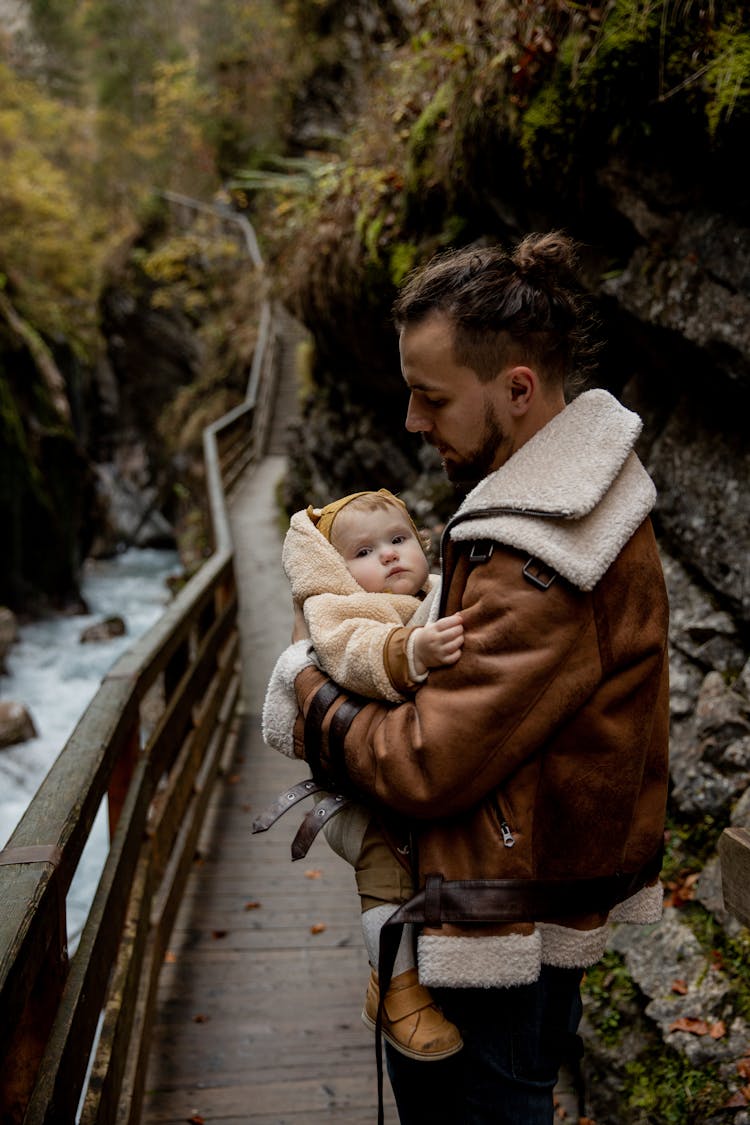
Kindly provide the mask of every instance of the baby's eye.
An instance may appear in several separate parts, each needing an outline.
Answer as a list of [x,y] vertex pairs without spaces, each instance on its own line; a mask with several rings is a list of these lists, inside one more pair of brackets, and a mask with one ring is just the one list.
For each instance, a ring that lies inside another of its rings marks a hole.
[[362,547],[356,552],[355,557],[357,558],[366,557],[370,552],[371,548],[367,547]]
[[394,545],[398,545],[406,541],[407,537],[405,534],[398,534],[393,537],[392,541]]

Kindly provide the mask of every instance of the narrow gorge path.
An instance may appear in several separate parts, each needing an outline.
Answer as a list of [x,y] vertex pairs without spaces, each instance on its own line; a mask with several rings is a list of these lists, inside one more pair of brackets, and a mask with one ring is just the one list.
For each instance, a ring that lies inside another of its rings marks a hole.
[[[160,992],[142,1116],[143,1125],[222,1123],[226,1125],[374,1125],[377,1115],[374,1039],[359,1019],[369,971],[361,936],[358,901],[352,870],[319,839],[301,862],[290,862],[290,845],[306,805],[298,806],[266,833],[251,836],[252,818],[288,786],[306,776],[307,769],[264,747],[260,732],[260,718],[266,684],[278,654],[290,639],[292,618],[288,584],[279,561],[283,535],[276,496],[286,466],[283,452],[286,426],[296,413],[294,355],[302,334],[299,324],[282,316],[281,375],[265,460],[241,481],[231,499],[230,514],[239,595],[244,709],[243,728],[233,768],[219,786],[160,977]],[[578,1121],[570,1084],[560,1084],[556,1117],[561,1121]],[[387,1082],[385,1125],[399,1121]]]
[[[279,452],[272,452],[241,482],[231,500],[230,518],[236,554],[243,670],[244,727],[233,769],[219,786],[205,838],[180,909],[160,981],[160,994],[142,1116],[143,1125],[196,1121],[257,1125],[372,1125],[377,1120],[374,1039],[359,1019],[369,972],[360,931],[358,900],[352,870],[319,839],[303,861],[290,862],[290,844],[306,806],[291,812],[267,833],[251,836],[252,818],[285,788],[307,775],[307,769],[264,747],[259,731],[264,689],[277,655],[290,639],[292,619],[288,584],[280,564],[282,535],[275,494],[286,463]],[[283,374],[268,448],[279,450],[283,430],[295,406],[287,388],[293,349],[299,334],[291,321],[282,336]],[[387,1124],[398,1120],[388,1090]]]

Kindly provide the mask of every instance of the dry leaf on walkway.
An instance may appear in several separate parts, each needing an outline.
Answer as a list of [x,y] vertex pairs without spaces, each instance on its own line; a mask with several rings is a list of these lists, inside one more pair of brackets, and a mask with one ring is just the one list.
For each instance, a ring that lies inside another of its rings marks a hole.
[[164,963],[169,964],[176,963],[177,959],[176,955],[169,950],[165,952]]
[[228,930],[217,930],[212,930],[212,937],[214,940],[223,938],[227,936]]
[[205,1118],[201,1115],[196,1113],[189,1117],[186,1121],[191,1125],[205,1125]]
[[717,1020],[709,1027],[709,1036],[713,1039],[717,1040],[723,1037],[726,1033],[726,1027],[723,1021]]
[[244,910],[248,911],[261,908],[261,903],[258,901],[249,901],[245,903]]
[[326,925],[322,923],[315,923],[310,928],[310,933],[314,935],[324,932],[326,929]]
[[676,979],[672,982],[671,989],[672,992],[682,995],[686,995],[688,992],[688,987],[686,981],[683,979]]
[[209,1022],[210,1018],[207,1014],[198,1013],[193,1018],[193,1022],[200,1023],[204,1023]]
[[741,1059],[737,1062],[736,1069],[740,1077],[745,1078],[750,1078],[750,1056]]
[[322,871],[319,869],[309,869],[304,872],[304,877],[313,880],[322,878]]

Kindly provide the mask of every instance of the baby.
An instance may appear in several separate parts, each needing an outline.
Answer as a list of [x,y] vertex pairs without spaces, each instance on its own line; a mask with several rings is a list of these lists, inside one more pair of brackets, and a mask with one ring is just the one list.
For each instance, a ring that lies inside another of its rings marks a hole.
[[[293,515],[281,555],[295,604],[295,637],[309,635],[321,668],[341,686],[366,697],[400,701],[410,696],[433,668],[455,663],[462,653],[463,627],[459,614],[428,623],[426,599],[438,580],[431,575],[421,538],[403,502],[385,489],[348,495],[320,509],[309,508]],[[396,907],[414,894],[406,855],[396,822],[387,825],[364,806],[348,805],[325,828],[329,844],[354,867],[362,908],[363,934],[371,966],[377,966],[380,929]],[[402,942],[383,1009],[383,1034],[398,1051],[417,1060],[437,1060],[457,1052],[463,1045],[457,1028],[446,1020],[427,990],[419,984],[410,935]],[[371,972],[362,1018],[367,1026],[374,1029],[379,997],[376,971]],[[264,707],[264,735],[269,744],[288,752],[273,739],[273,675]],[[403,864],[397,860],[393,847],[404,856]]]

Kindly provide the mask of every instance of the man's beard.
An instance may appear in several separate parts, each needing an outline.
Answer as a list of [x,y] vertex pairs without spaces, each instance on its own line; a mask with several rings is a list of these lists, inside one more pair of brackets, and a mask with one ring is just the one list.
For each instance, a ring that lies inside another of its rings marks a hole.
[[487,476],[492,469],[500,447],[506,440],[506,436],[498,420],[494,409],[488,404],[485,411],[484,426],[480,441],[475,448],[462,456],[460,461],[451,461],[443,460],[443,468],[449,480],[456,485],[463,486],[476,484]]

